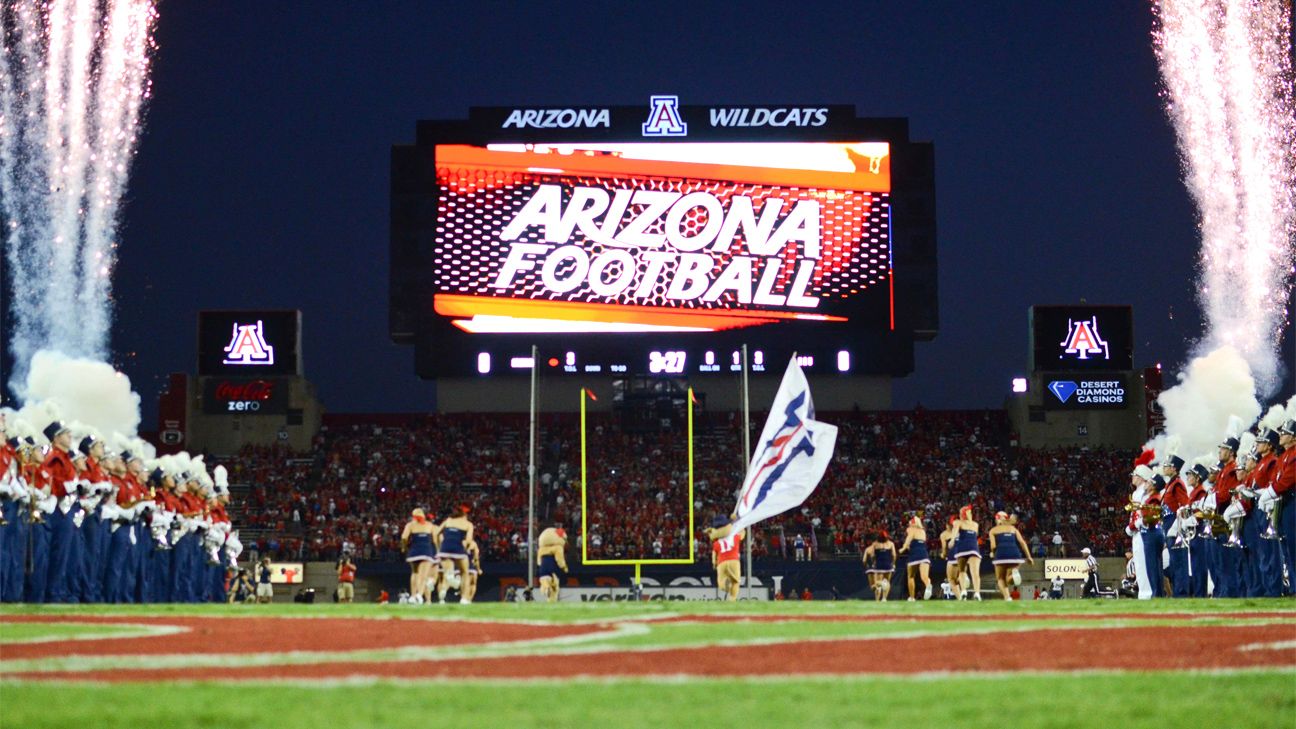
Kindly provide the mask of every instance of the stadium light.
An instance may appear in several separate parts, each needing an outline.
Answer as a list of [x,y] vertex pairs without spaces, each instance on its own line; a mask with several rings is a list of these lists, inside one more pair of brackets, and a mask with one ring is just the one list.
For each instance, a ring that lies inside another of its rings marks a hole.
[[839,372],[849,372],[851,368],[851,357],[849,351],[841,350],[837,354],[837,368]]
[[1024,393],[1028,391],[1028,382],[1027,378],[1021,377],[1013,378],[1012,383],[1012,393]]
[[514,369],[530,369],[534,368],[534,358],[530,357],[512,357],[510,360],[510,367]]
[[480,352],[477,357],[477,371],[481,374],[489,374],[491,370],[491,357],[489,353],[485,352]]

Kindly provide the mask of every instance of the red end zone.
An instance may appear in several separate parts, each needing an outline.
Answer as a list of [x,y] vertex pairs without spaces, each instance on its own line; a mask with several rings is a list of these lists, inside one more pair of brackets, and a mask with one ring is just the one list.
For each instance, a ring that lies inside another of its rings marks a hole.
[[[974,634],[930,635],[780,642],[766,645],[599,650],[592,647],[556,657],[552,654],[430,660],[352,661],[339,652],[364,649],[477,645],[589,635],[613,629],[618,623],[570,625],[525,624],[502,622],[309,618],[161,618],[5,617],[4,622],[50,622],[172,625],[188,629],[183,634],[149,637],[5,645],[0,667],[10,660],[81,656],[173,655],[187,653],[242,655],[290,652],[318,654],[312,663],[294,665],[154,668],[18,673],[6,670],[5,677],[32,680],[157,681],[341,679],[345,678],[458,679],[683,676],[707,677],[912,674],[1108,670],[1216,670],[1296,667],[1296,621],[1261,625],[1192,627],[1192,617],[1230,617],[1225,615],[1183,616],[1185,625],[1133,627],[1048,627],[1048,619],[1109,620],[1122,615],[1026,616],[1021,629]],[[677,618],[680,622],[879,621],[920,624],[942,621],[966,621],[970,616],[906,616],[727,617]],[[1248,613],[1236,617],[1290,619],[1291,613]],[[1128,616],[1131,620],[1177,616]]]

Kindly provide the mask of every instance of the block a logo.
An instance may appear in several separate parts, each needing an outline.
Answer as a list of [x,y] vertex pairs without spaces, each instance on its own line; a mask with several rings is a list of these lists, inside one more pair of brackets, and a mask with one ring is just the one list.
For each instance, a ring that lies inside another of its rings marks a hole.
[[650,109],[647,121],[642,124],[642,136],[687,136],[687,125],[682,119],[679,109],[678,96],[655,95],[650,97]]
[[1081,361],[1100,355],[1104,359],[1110,359],[1108,344],[1100,335],[1096,316],[1086,320],[1068,320],[1068,333],[1066,339],[1061,343],[1065,354],[1074,356]]
[[226,355],[222,362],[227,365],[256,366],[273,365],[275,361],[274,356],[274,348],[265,341],[263,329],[263,321],[257,320],[255,324],[243,324],[235,323],[232,328],[232,336],[230,342],[223,349]]
[[1077,391],[1078,387],[1074,381],[1051,381],[1047,388],[1061,403],[1066,403],[1073,394]]

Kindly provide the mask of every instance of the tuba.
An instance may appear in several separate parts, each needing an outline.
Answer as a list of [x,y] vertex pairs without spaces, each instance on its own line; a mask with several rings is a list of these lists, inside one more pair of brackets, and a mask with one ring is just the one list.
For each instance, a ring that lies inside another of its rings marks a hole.
[[1203,525],[1203,536],[1216,536],[1228,534],[1230,531],[1230,526],[1227,520],[1214,510],[1198,510],[1193,512],[1194,517]]

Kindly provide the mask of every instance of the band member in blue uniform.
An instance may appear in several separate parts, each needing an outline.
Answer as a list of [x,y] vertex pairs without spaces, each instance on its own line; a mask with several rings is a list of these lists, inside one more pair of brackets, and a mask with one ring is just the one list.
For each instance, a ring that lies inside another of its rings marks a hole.
[[402,546],[406,552],[406,561],[411,565],[410,601],[415,604],[422,603],[432,566],[436,559],[436,546],[434,542],[436,527],[427,520],[424,510],[420,508],[413,509],[411,520],[406,524],[401,537]]
[[23,562],[23,601],[30,603],[44,603],[48,594],[48,563],[52,531],[50,525],[57,500],[53,495],[48,472],[43,468],[39,447],[33,438],[29,437],[19,446],[19,454],[23,461],[23,479],[29,491],[28,527],[26,556]]
[[1239,587],[1241,564],[1241,553],[1239,548],[1232,543],[1230,530],[1222,519],[1233,498],[1234,490],[1237,485],[1235,455],[1239,442],[1236,436],[1230,435],[1218,446],[1219,461],[1212,473],[1211,513],[1216,515],[1208,549],[1208,564],[1213,585],[1212,596],[1220,598],[1240,596]]
[[1029,551],[1029,546],[1009,515],[1003,511],[995,513],[995,524],[987,533],[995,571],[997,587],[1006,601],[1012,601],[1010,581],[1018,585],[1021,579],[1012,575],[1023,562],[1034,563]]
[[[1209,494],[1208,481],[1209,471],[1203,463],[1195,463],[1185,471],[1185,480],[1188,493],[1188,504],[1180,510],[1184,521],[1183,529],[1188,549],[1188,590],[1191,597],[1203,598],[1207,596],[1209,564],[1207,546],[1208,539],[1203,533],[1205,529],[1204,511]],[[1201,519],[1196,514],[1204,514]]]
[[20,523],[18,515],[18,505],[25,489],[20,486],[18,475],[17,440],[11,443],[8,436],[5,413],[0,410],[0,601],[15,601],[8,593],[10,586],[11,563],[10,554],[18,547],[15,531]]
[[1155,472],[1149,482],[1150,491],[1144,502],[1141,531],[1146,572],[1151,585],[1152,597],[1165,597],[1165,574],[1163,552],[1165,548],[1165,539],[1160,517],[1165,513],[1160,494],[1165,484],[1164,475]]
[[78,450],[85,464],[81,479],[86,483],[87,494],[80,499],[84,515],[81,527],[83,545],[82,558],[82,602],[104,602],[103,580],[109,534],[109,524],[102,519],[102,502],[112,489],[109,477],[103,466],[106,450],[103,440],[88,434],[79,443]]
[[980,587],[980,566],[982,559],[978,544],[979,524],[975,521],[971,505],[966,505],[960,509],[959,518],[953,525],[958,531],[954,549],[954,557],[958,560],[959,574],[966,573],[969,577],[974,600],[981,600]]
[[898,552],[902,554],[908,553],[907,572],[908,601],[915,601],[915,575],[919,576],[924,586],[923,599],[930,600],[932,593],[932,587],[930,577],[930,557],[926,541],[926,532],[921,517],[914,515],[907,526],[905,539]]
[[1296,405],[1289,401],[1287,412],[1289,418],[1278,429],[1282,454],[1279,459],[1278,472],[1270,487],[1274,489],[1279,511],[1277,530],[1280,536],[1284,559],[1286,563],[1289,580],[1289,594],[1296,593],[1296,529]]
[[1161,496],[1165,515],[1162,522],[1168,542],[1169,570],[1173,597],[1180,598],[1189,596],[1188,542],[1184,525],[1178,524],[1180,510],[1188,505],[1188,488],[1180,476],[1180,472],[1185,462],[1177,453],[1177,445],[1171,445],[1166,459],[1162,464],[1162,473],[1167,482]]
[[51,491],[58,503],[50,519],[50,542],[48,572],[47,599],[51,602],[63,603],[76,602],[77,597],[74,593],[77,581],[74,575],[73,568],[79,555],[77,547],[78,526],[75,520],[80,508],[76,497],[78,476],[71,457],[72,433],[62,423],[54,421],[42,431],[52,446],[41,468],[49,475]]
[[[441,563],[441,574],[437,582],[438,601],[444,603],[446,593],[450,587],[454,587],[460,591],[460,603],[470,602],[463,595],[462,584],[467,575],[469,562],[468,546],[474,542],[472,522],[467,518],[471,508],[466,504],[460,504],[454,514],[442,522],[440,530],[440,543],[437,556]],[[452,568],[456,573],[453,577],[448,573]]]
[[1268,498],[1273,492],[1272,487],[1280,471],[1278,451],[1280,436],[1277,431],[1263,426],[1257,435],[1256,446],[1258,461],[1251,475],[1253,489],[1257,495],[1257,506],[1247,518],[1253,520],[1260,537],[1255,543],[1258,560],[1258,588],[1252,596],[1279,597],[1284,594],[1283,575],[1283,560],[1280,541],[1270,528],[1269,505],[1273,502]]

